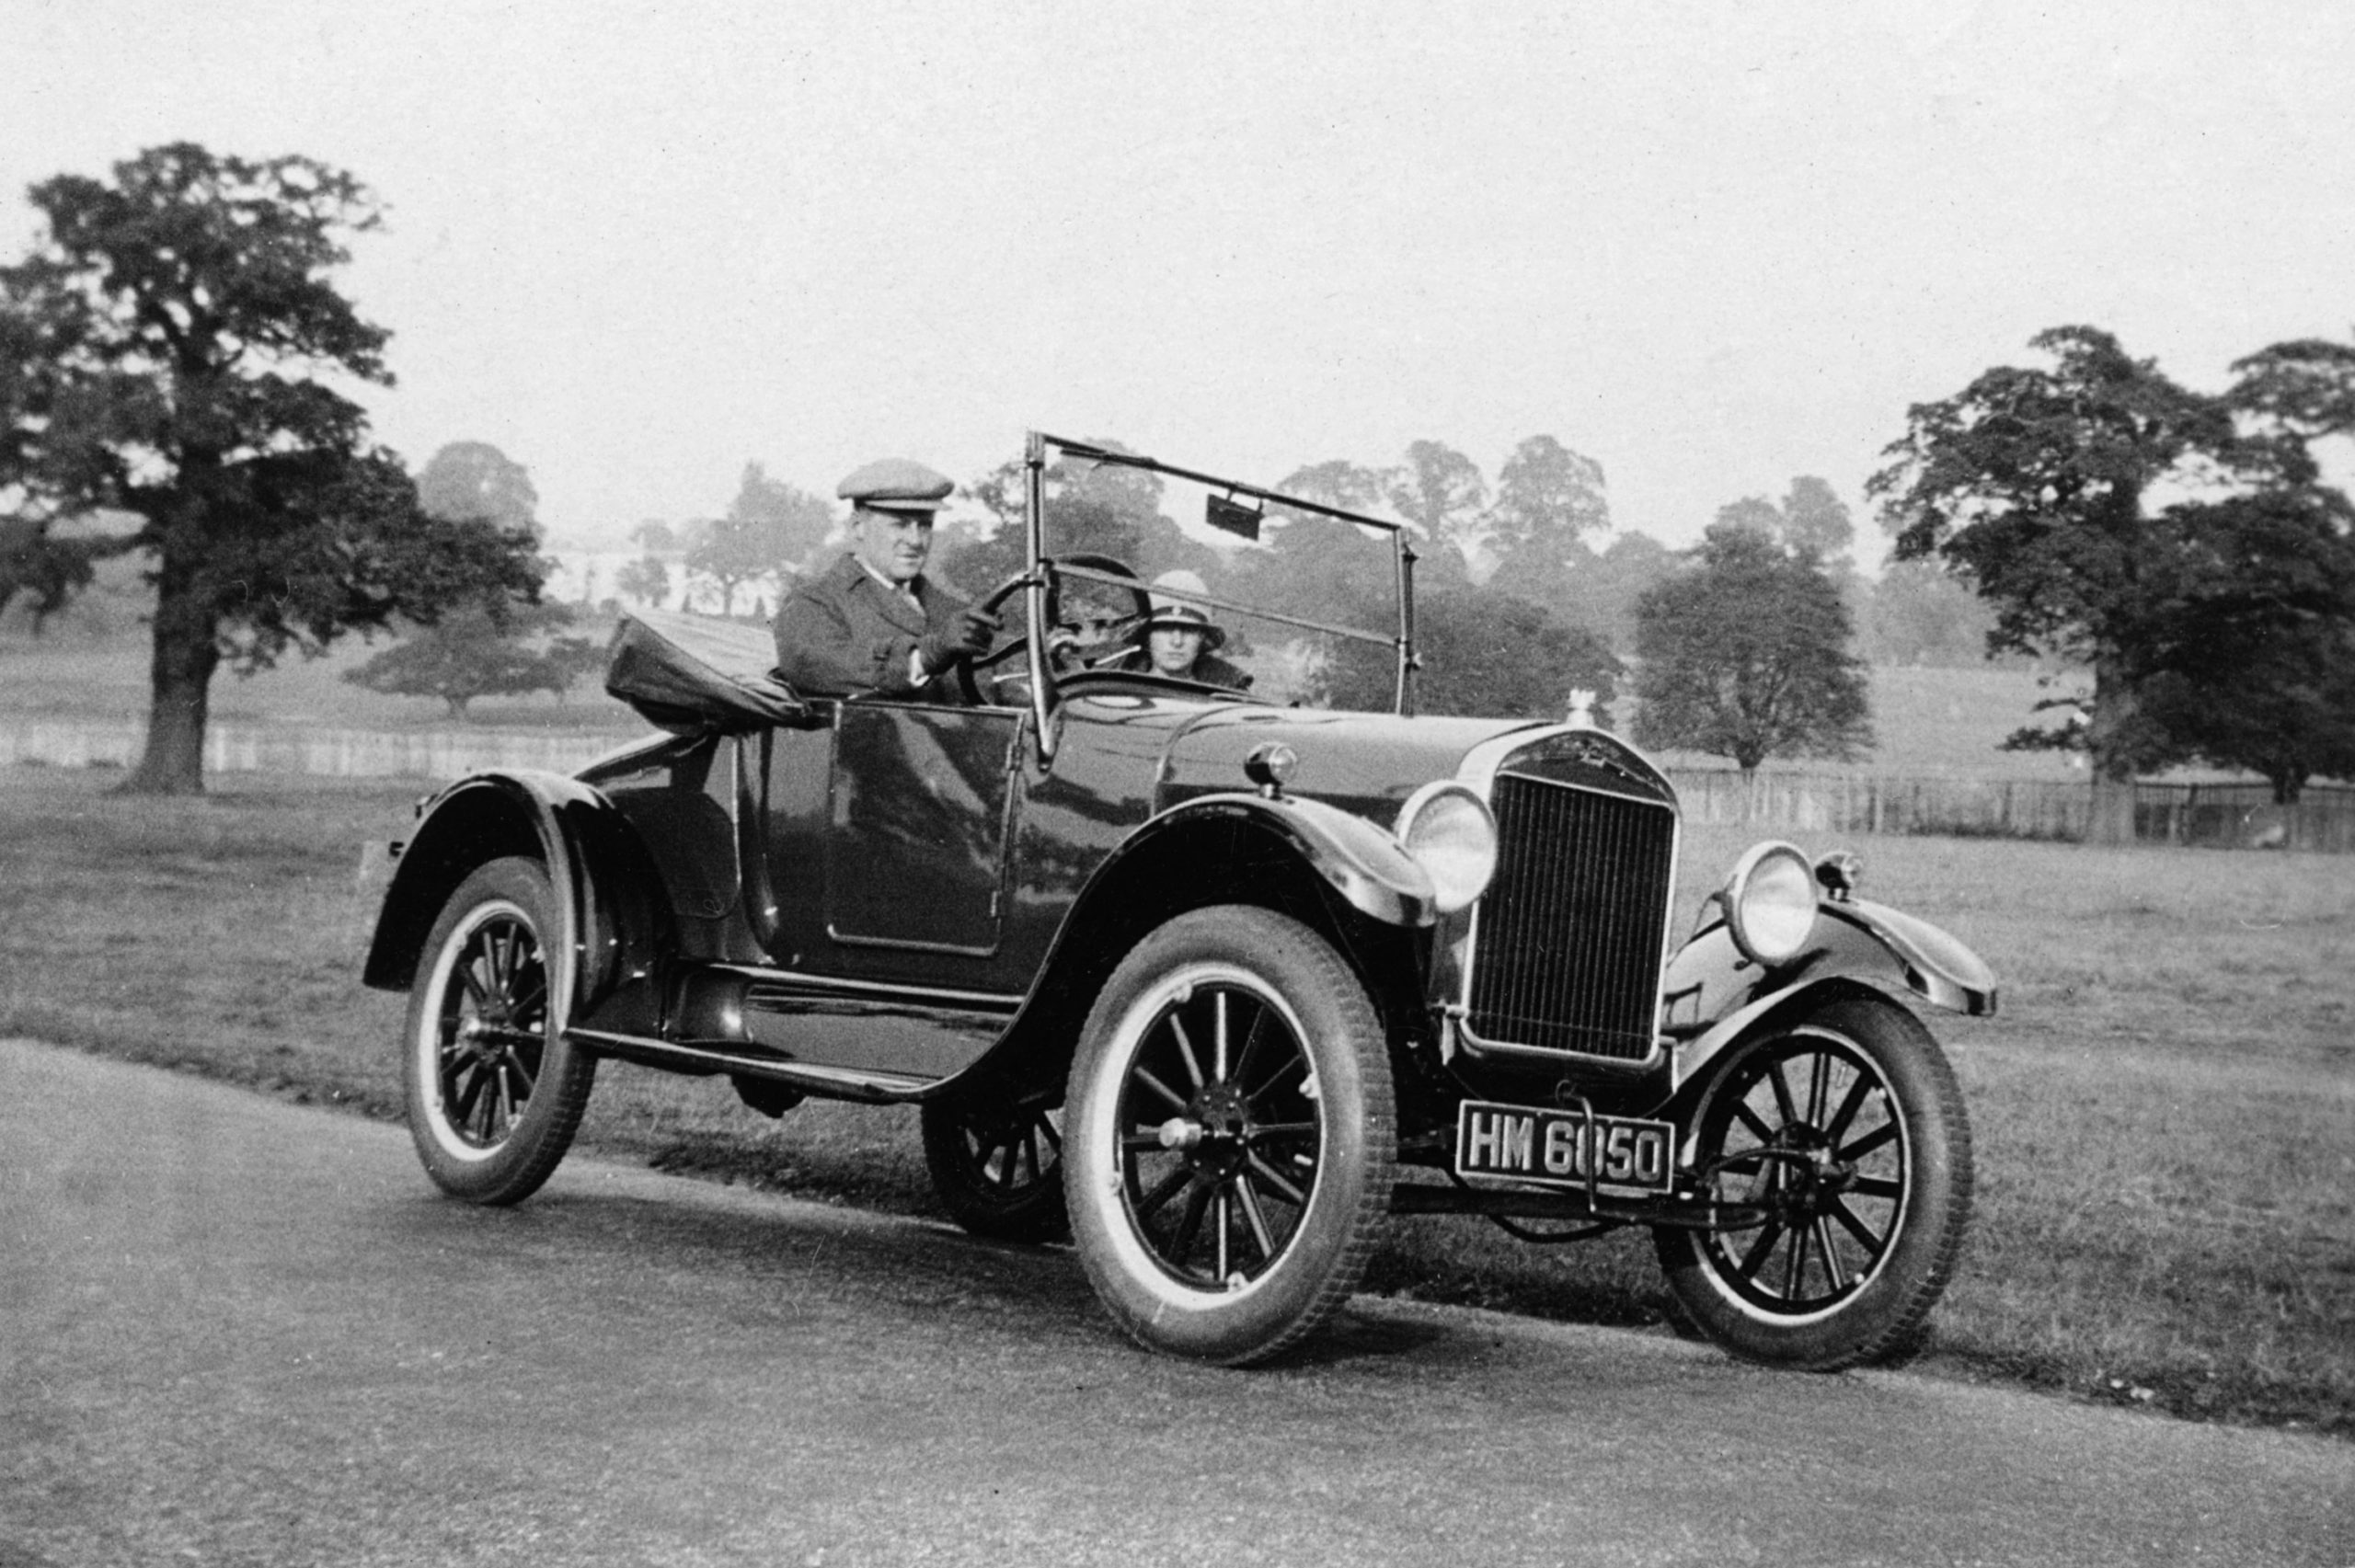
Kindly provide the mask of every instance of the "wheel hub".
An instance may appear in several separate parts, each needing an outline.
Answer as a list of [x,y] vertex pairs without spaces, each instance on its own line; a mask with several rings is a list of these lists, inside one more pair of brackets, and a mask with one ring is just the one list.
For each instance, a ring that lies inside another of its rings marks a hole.
[[1766,1190],[1761,1196],[1783,1223],[1810,1219],[1821,1212],[1829,1200],[1850,1186],[1856,1173],[1854,1164],[1838,1161],[1828,1135],[1809,1123],[1797,1122],[1786,1125],[1766,1147],[1780,1157],[1768,1161],[1760,1175]]
[[487,1063],[495,1063],[510,1052],[513,1041],[521,1033],[507,1016],[505,1009],[495,1009],[489,1013],[466,1019],[458,1028],[456,1043],[463,1051],[475,1059]]
[[1223,1179],[1241,1167],[1248,1154],[1253,1129],[1246,1103],[1233,1084],[1219,1082],[1203,1085],[1189,1104],[1187,1116],[1170,1118],[1156,1129],[1161,1147],[1184,1152],[1194,1169],[1213,1180]]
[[1206,1083],[1194,1096],[1189,1108],[1191,1120],[1200,1127],[1200,1135],[1190,1152],[1197,1167],[1215,1178],[1223,1178],[1240,1166],[1245,1157],[1250,1129],[1248,1109],[1240,1093],[1229,1082]]

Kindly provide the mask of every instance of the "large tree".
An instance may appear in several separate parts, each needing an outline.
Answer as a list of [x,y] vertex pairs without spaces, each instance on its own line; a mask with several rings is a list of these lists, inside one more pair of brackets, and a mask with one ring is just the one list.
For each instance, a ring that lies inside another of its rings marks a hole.
[[349,628],[435,618],[443,605],[490,588],[534,595],[542,571],[528,537],[430,517],[399,460],[369,443],[363,411],[331,383],[335,377],[388,385],[384,329],[363,320],[327,276],[349,259],[345,240],[377,224],[374,199],[352,176],[299,155],[253,162],[177,143],[115,165],[111,183],[68,174],[37,184],[29,194],[45,226],[27,258],[0,272],[0,509],[49,542],[58,519],[108,507],[136,513],[142,525],[119,546],[144,552],[155,593],[147,749],[124,788],[165,792],[200,791],[211,679],[224,659],[244,670],[268,667],[292,647],[314,653]]
[[1568,448],[1551,435],[1535,435],[1520,441],[1500,469],[1495,498],[1485,516],[1485,552],[1495,563],[1490,578],[1524,599],[1547,606],[1557,602],[1592,556],[1582,542],[1588,534],[1606,534],[1612,526],[1603,471],[1598,462]]
[[2096,841],[2126,842],[2132,837],[2132,782],[2138,772],[2174,759],[2182,750],[2143,703],[2136,655],[2166,609],[2171,536],[2152,497],[2231,478],[2265,454],[2243,443],[2227,400],[2186,389],[2097,328],[2067,326],[2039,334],[2031,344],[2052,358],[2051,367],[1993,367],[1953,396],[1910,408],[1908,431],[1885,451],[1891,462],[1869,482],[1902,560],[1936,555],[1967,576],[1996,612],[1988,650],[2064,659],[2091,669],[2092,683],[2079,727],[2022,732],[2016,743],[2081,745],[2090,753],[2095,795],[2089,833]]
[[2314,485],[2275,487],[2188,510],[2175,521],[2187,536],[2170,555],[2172,609],[2136,653],[2145,706],[2184,751],[2218,766],[2253,770],[2269,779],[2278,804],[2293,804],[2311,776],[2355,777],[2355,548],[2349,536],[2355,511],[2336,489]]
[[1853,626],[1838,587],[1814,559],[1787,551],[1779,542],[1739,516],[1711,525],[1693,564],[1646,590],[1637,605],[1637,739],[1648,746],[1701,751],[1730,758],[1748,778],[1769,757],[1782,755],[1855,759],[1868,751],[1872,738],[1865,669],[1847,650]]
[[2156,618],[2137,653],[2153,716],[2188,753],[2221,766],[2248,769],[2268,777],[2278,803],[2293,803],[2310,776],[2355,777],[2355,509],[2343,492],[2324,483],[2314,443],[2355,435],[2355,346],[2306,338],[2274,345],[2239,361],[2227,401],[2261,459],[2257,486],[2238,496],[2177,505],[2163,520],[2177,536],[2164,558],[2165,614]]
[[1461,452],[1438,441],[1419,440],[1410,443],[1405,465],[1388,475],[1388,497],[1397,515],[1415,526],[1423,544],[1427,569],[1442,578],[1465,577],[1481,544],[1489,494],[1487,481],[1476,463]]

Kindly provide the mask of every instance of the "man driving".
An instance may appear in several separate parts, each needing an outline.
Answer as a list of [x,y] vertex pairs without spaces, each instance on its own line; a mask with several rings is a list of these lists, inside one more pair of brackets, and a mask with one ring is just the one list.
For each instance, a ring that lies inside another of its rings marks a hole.
[[837,496],[851,501],[850,550],[822,574],[799,581],[780,607],[775,624],[778,676],[800,692],[821,694],[870,693],[922,702],[959,703],[964,699],[951,672],[990,647],[1000,622],[924,575],[937,512],[953,487],[950,479],[924,464],[904,459],[884,459],[856,469],[838,485]]

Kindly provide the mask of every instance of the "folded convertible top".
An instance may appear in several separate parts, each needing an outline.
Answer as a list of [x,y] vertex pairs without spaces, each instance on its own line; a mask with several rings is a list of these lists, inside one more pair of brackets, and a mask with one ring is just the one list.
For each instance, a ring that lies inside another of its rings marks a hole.
[[795,722],[810,717],[809,706],[774,673],[775,649],[771,634],[764,628],[679,612],[649,609],[626,612],[616,629],[609,654],[605,689],[657,726],[675,732]]

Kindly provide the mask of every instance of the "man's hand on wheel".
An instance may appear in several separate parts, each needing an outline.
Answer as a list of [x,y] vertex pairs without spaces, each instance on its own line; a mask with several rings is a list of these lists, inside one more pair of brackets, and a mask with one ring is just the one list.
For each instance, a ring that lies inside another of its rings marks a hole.
[[969,607],[949,625],[930,632],[919,646],[919,658],[927,674],[936,674],[988,650],[1002,623],[997,616]]

